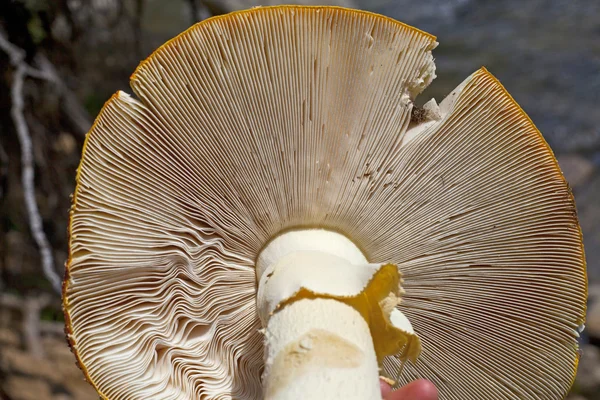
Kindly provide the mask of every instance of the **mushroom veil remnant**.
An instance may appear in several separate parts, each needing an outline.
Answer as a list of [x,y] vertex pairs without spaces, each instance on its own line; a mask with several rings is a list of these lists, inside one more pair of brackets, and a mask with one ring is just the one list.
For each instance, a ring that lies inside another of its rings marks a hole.
[[435,77],[433,36],[385,17],[361,11],[332,7],[279,6],[253,9],[204,20],[161,47],[138,67],[130,79],[135,97],[119,91],[106,104],[86,138],[70,219],[70,253],[64,285],[64,306],[68,339],[83,373],[103,399],[380,399],[378,376],[397,379],[399,385],[421,377],[434,381],[442,399],[562,399],[570,389],[578,361],[578,329],[584,321],[587,285],[582,242],[573,197],[546,142],[525,113],[485,68],[474,72],[438,105],[433,99],[413,114],[414,99]]

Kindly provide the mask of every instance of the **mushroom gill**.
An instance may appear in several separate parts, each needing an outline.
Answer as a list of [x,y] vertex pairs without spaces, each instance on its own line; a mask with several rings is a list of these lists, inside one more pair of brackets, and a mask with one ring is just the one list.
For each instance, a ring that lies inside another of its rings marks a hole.
[[[437,45],[433,36],[376,14],[334,7],[279,6],[253,9],[203,21],[165,44],[139,66],[130,80],[137,99],[119,91],[107,102],[88,135],[78,173],[70,224],[70,254],[64,286],[64,304],[69,342],[87,378],[104,399],[261,399],[264,341],[258,314],[255,261],[267,244],[284,232],[317,228],[340,233],[352,241],[371,264],[395,264],[402,274],[404,294],[398,309],[407,317],[423,345],[418,361],[404,365],[400,384],[422,376],[436,383],[442,399],[560,399],[568,392],[577,367],[577,328],[583,323],[587,287],[583,249],[573,198],[552,153],[536,127],[494,77],[484,69],[474,72],[435,109],[436,117],[410,124],[414,98],[436,77],[431,51]],[[385,374],[396,378],[402,361],[391,355],[382,361]]]

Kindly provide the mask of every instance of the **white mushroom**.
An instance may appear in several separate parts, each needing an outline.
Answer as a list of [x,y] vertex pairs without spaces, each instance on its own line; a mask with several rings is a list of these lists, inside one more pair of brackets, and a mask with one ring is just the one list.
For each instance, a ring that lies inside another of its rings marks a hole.
[[161,47],[137,68],[130,81],[138,100],[120,91],[108,101],[86,139],[71,212],[70,254],[64,286],[64,304],[69,342],[86,377],[104,399],[378,399],[380,373],[404,383],[422,376],[436,383],[442,399],[560,399],[568,392],[576,370],[578,327],[583,323],[587,288],[582,242],[572,195],[548,146],[537,129],[495,78],[483,68],[469,77],[439,105],[428,102],[424,120],[410,123],[414,97],[436,77],[431,50],[437,45],[433,36],[379,15],[335,7],[278,6],[239,12],[201,22]]

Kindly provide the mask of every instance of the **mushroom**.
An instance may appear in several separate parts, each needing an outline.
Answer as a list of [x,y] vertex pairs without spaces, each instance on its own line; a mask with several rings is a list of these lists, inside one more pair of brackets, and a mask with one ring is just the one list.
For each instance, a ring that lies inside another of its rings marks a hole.
[[70,219],[70,253],[64,285],[64,305],[68,340],[87,379],[104,399],[378,399],[380,374],[403,384],[421,376],[435,382],[442,399],[560,399],[568,392],[577,368],[579,328],[584,320],[587,284],[582,243],[573,197],[546,142],[525,113],[486,69],[477,70],[438,105],[433,99],[411,120],[415,97],[436,77],[431,51],[437,44],[433,36],[385,17],[367,12],[333,7],[276,6],[239,12],[202,21],[160,48],[137,68],[130,80],[136,98],[119,91],[105,105],[86,139]]

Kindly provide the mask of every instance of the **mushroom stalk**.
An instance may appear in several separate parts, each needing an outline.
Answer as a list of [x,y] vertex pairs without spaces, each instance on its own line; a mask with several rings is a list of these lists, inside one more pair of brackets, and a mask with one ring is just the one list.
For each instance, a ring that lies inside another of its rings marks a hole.
[[354,308],[336,300],[328,299],[302,299],[287,306],[270,318],[266,330],[266,365],[263,379],[265,390],[265,399],[273,400],[322,399],[381,399],[378,381],[378,366],[369,327],[361,315]]
[[409,322],[395,307],[399,303],[400,279],[397,267],[391,264],[370,264],[359,249],[347,238],[339,234],[322,230],[306,230],[285,233],[274,240],[263,250],[257,261],[257,273],[259,278],[258,299],[259,314],[265,330],[266,359],[263,379],[266,399],[379,399],[378,367],[384,356],[402,352],[401,357],[414,359],[421,348]]

